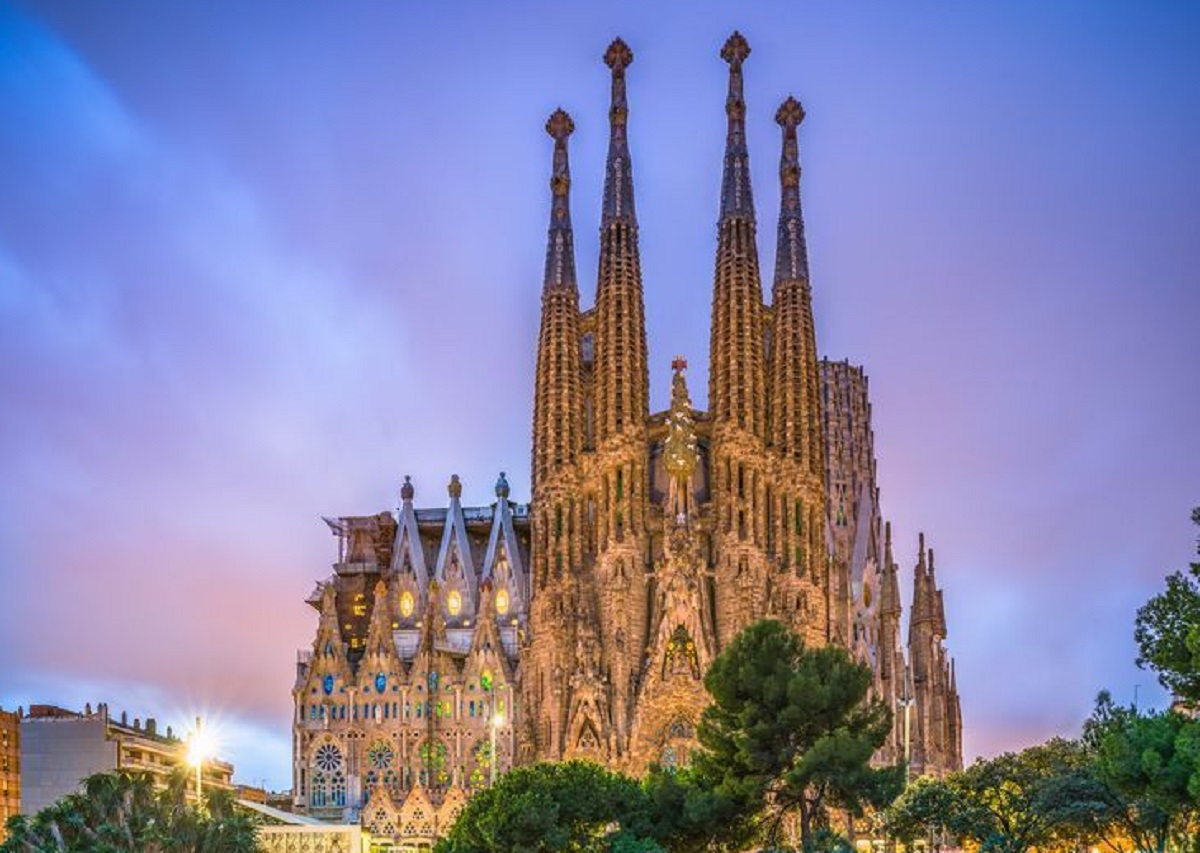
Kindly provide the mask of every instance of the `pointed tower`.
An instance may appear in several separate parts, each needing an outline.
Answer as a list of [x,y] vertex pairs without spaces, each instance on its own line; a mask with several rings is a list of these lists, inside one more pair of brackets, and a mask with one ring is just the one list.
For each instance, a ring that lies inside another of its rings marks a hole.
[[611,70],[612,101],[609,114],[610,130],[600,234],[600,250],[596,297],[596,395],[595,430],[597,447],[602,450],[614,440],[643,434],[648,411],[648,368],[642,286],[631,160],[627,137],[628,112],[625,74],[634,57],[629,47],[618,37],[609,46],[603,58]]
[[710,410],[715,422],[730,425],[754,437],[764,435],[765,397],[762,322],[763,304],[756,241],[756,227],[746,140],[742,67],[751,50],[742,34],[734,32],[725,43],[720,55],[729,65],[729,88],[726,105],[728,124],[718,226],[718,244],[714,279],[710,360]]
[[415,490],[410,477],[406,475],[401,490],[401,504],[389,571],[391,578],[389,593],[395,597],[395,616],[398,628],[415,628],[424,610],[428,584],[430,579],[426,566],[413,504]]
[[[773,540],[779,542],[782,561],[801,587],[813,587],[814,593],[826,586],[824,553],[826,504],[824,449],[820,407],[820,384],[807,255],[800,195],[800,168],[797,129],[806,114],[796,98],[788,96],[774,116],[782,129],[780,172],[781,195],[773,292],[770,379],[771,441],[780,458],[775,483],[782,511],[776,514]],[[846,571],[838,576],[847,582],[828,588],[828,612],[835,614],[840,629],[835,638],[848,644],[851,589]],[[820,625],[814,624],[811,615],[785,609],[793,628],[815,641],[824,633],[826,615],[819,617]],[[869,533],[867,524],[862,525],[862,533]]]
[[535,381],[533,439],[533,510],[531,514],[530,642],[523,675],[535,686],[529,693],[523,740],[529,744],[530,758],[554,759],[560,756],[565,715],[562,673],[570,670],[574,620],[570,611],[582,556],[582,507],[579,466],[583,437],[582,377],[579,301],[569,206],[570,176],[566,143],[575,126],[569,115],[559,108],[549,119],[545,128],[554,140],[551,209]]
[[721,193],[711,318],[709,404],[712,425],[711,456],[717,623],[720,645],[725,646],[739,630],[767,613],[772,591],[765,553],[768,507],[770,502],[765,455],[766,377],[764,362],[764,310],[755,235],[755,221],[745,131],[746,106],[743,93],[742,67],[751,50],[744,37],[735,31],[726,42],[720,54],[730,67],[726,109],[728,125]]
[[[625,749],[633,692],[646,640],[646,558],[648,371],[643,296],[631,162],[627,133],[626,71],[633,60],[633,52],[619,37],[608,46],[603,60],[611,70],[610,130],[601,221],[595,316],[594,428],[596,453],[586,497],[586,517],[596,549],[590,588],[606,590],[589,610],[600,622],[588,628],[604,653],[598,675],[611,683],[616,749]],[[607,748],[612,732],[600,731],[583,739]],[[575,664],[581,673],[594,667],[590,655]]]

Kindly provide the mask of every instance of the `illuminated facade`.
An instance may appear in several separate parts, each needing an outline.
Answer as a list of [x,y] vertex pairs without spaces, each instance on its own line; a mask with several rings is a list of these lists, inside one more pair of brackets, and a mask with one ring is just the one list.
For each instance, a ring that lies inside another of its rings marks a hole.
[[314,644],[300,655],[295,686],[294,771],[296,808],[329,819],[357,818],[374,834],[421,846],[446,829],[471,792],[514,763],[583,757],[636,774],[653,762],[686,764],[707,697],[701,679],[709,663],[740,630],[762,617],[781,620],[812,644],[841,643],[875,669],[875,694],[910,714],[878,757],[885,761],[912,754],[922,772],[939,773],[961,766],[960,721],[940,596],[922,541],[908,653],[900,640],[900,593],[888,530],[881,524],[866,379],[860,367],[818,360],[801,202],[798,134],[805,112],[793,97],[781,104],[780,208],[771,303],[764,303],[748,160],[742,73],[750,46],[735,32],[720,53],[729,66],[727,129],[712,297],[709,412],[692,408],[684,359],[673,361],[671,407],[652,415],[632,164],[627,139],[626,74],[634,55],[619,38],[606,51],[612,94],[595,306],[581,310],[570,209],[569,115],[558,109],[546,124],[553,143],[550,216],[533,398],[532,501],[527,507],[512,502],[502,474],[491,507],[464,509],[456,476],[445,509],[415,509],[413,484],[404,482],[399,513],[327,520],[340,545],[334,573],[308,600],[321,614]]

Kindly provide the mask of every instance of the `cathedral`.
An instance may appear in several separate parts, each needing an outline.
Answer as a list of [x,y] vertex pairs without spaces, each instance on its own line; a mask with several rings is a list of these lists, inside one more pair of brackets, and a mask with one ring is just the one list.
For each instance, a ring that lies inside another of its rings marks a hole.
[[568,143],[575,126],[567,112],[556,110],[545,126],[553,142],[550,209],[533,398],[532,500],[516,504],[501,473],[490,507],[464,507],[457,475],[433,508],[418,508],[415,485],[405,477],[398,511],[326,520],[339,545],[333,572],[307,600],[320,615],[314,642],[299,655],[294,691],[293,762],[295,808],[316,818],[359,822],[377,838],[392,838],[399,849],[422,849],[447,830],[470,795],[516,763],[583,758],[638,775],[652,763],[686,765],[707,695],[701,680],[711,661],[741,630],[761,618],[779,619],[812,645],[840,644],[874,670],[873,693],[896,711],[893,735],[875,758],[887,764],[908,757],[912,774],[941,774],[961,767],[961,715],[932,549],[918,541],[905,640],[895,547],[880,510],[867,378],[860,366],[818,358],[800,191],[798,132],[805,110],[789,96],[774,115],[781,135],[779,212],[770,303],[764,299],[749,168],[743,74],[750,45],[735,31],[719,54],[728,65],[727,126],[713,277],[708,412],[693,408],[684,358],[670,363],[671,401],[666,412],[649,412],[649,371],[625,83],[634,55],[620,38],[603,55],[612,80],[595,305],[582,310],[573,248]]

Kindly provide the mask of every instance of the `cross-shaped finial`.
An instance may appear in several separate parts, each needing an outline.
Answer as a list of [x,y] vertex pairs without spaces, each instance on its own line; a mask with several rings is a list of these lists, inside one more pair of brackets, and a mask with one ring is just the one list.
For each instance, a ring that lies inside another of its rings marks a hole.
[[621,72],[633,62],[633,53],[626,43],[619,36],[611,42],[604,55],[604,62],[615,73]]
[[546,132],[557,141],[565,141],[574,130],[574,123],[570,116],[563,109],[559,108],[550,116],[546,124]]
[[740,64],[750,55],[750,47],[747,41],[741,33],[735,30],[725,42],[720,54],[722,59],[731,64]]
[[782,103],[777,112],[775,118],[776,122],[784,128],[793,128],[799,125],[804,119],[806,114],[804,109],[800,102],[793,97],[789,95],[787,99]]
[[686,370],[688,365],[687,359],[680,355],[678,355],[672,360],[671,365],[673,370],[678,373]]

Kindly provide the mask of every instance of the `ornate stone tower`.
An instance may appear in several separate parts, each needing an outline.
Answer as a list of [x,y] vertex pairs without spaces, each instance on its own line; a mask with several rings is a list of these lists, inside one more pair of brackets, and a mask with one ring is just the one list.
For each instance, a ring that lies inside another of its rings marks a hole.
[[801,174],[797,130],[806,115],[800,103],[790,96],[780,106],[775,117],[783,132],[780,172],[781,196],[771,317],[769,434],[776,460],[768,494],[769,550],[777,551],[783,571],[778,584],[778,602],[773,609],[811,644],[820,644],[829,639],[828,627],[832,613],[825,542],[825,515],[826,493],[819,376],[808,261],[800,194]]
[[566,141],[575,128],[570,116],[560,109],[551,116],[545,127],[554,140],[551,204],[535,382],[533,440],[533,511],[531,527],[531,619],[540,629],[533,633],[525,664],[528,747],[542,758],[559,758],[567,719],[564,700],[565,676],[572,670],[577,608],[580,594],[578,574],[582,565],[583,515],[580,462],[583,440],[583,415],[579,304],[569,203],[570,177]]
[[[627,140],[628,114],[625,76],[634,54],[619,37],[610,44],[603,59],[611,71],[612,94],[609,115],[609,141],[600,228],[600,249],[594,317],[595,334],[592,415],[594,442],[585,499],[589,539],[594,545],[592,556],[603,663],[611,689],[613,737],[602,739],[603,758],[615,758],[627,749],[634,693],[646,642],[647,580],[647,462],[648,375],[643,296],[631,161]],[[570,746],[573,755],[578,741]]]
[[932,549],[926,550],[924,534],[920,534],[918,560],[914,570],[913,600],[909,623],[909,658],[914,701],[911,736],[911,767],[913,775],[940,774],[961,768],[961,714],[953,663],[943,646],[947,633],[942,591],[937,586]]
[[763,555],[766,536],[767,477],[765,468],[766,376],[764,365],[764,312],[756,243],[756,227],[746,139],[742,67],[751,50],[744,37],[735,31],[726,42],[720,54],[730,67],[726,104],[727,126],[712,303],[709,398],[712,427],[712,467],[717,631],[722,646],[748,624],[766,614],[769,574]]

